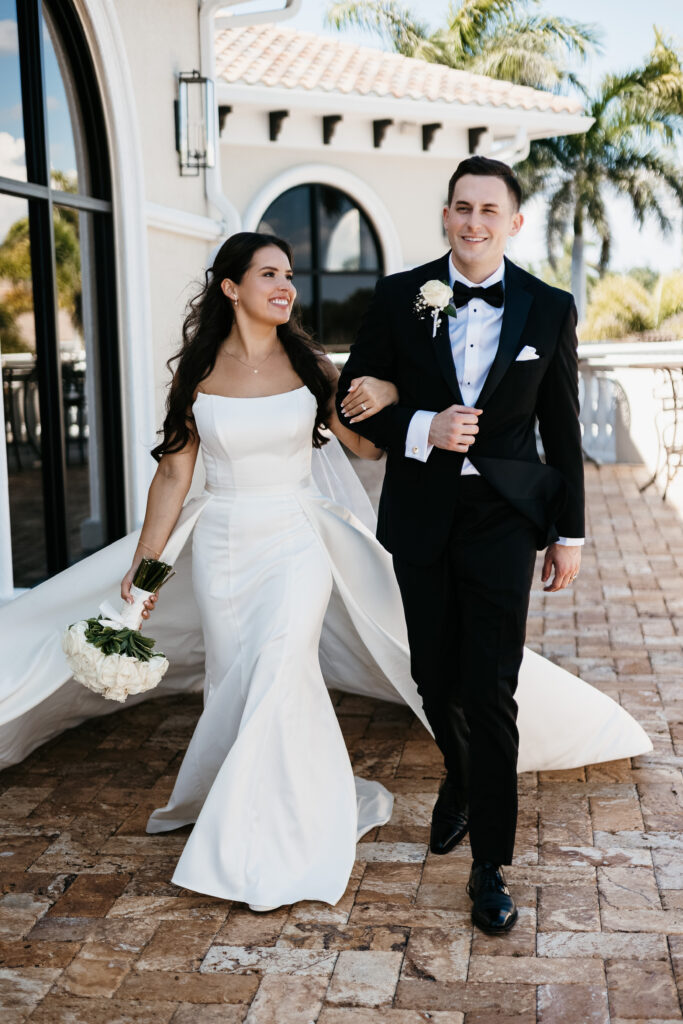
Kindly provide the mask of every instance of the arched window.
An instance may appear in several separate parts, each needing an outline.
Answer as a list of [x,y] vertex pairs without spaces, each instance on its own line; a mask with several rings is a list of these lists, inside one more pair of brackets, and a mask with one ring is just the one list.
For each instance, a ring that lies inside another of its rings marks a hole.
[[287,190],[269,206],[258,226],[259,231],[278,235],[289,241],[294,251],[295,283],[306,327],[331,350],[346,350],[351,342],[376,282],[383,272],[381,247],[375,231],[367,215],[350,196],[338,189],[323,184],[305,184]]
[[[0,524],[9,516],[11,537],[10,583],[17,587],[29,587],[124,533],[125,517],[110,167],[102,105],[86,37],[70,0],[0,0],[0,336],[5,432],[5,449],[0,451]],[[0,549],[0,590],[7,590],[8,567]]]

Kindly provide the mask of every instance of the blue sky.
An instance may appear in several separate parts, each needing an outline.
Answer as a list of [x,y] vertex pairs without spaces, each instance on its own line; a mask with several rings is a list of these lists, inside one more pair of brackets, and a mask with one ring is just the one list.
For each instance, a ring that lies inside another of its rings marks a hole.
[[[597,25],[603,32],[603,52],[591,58],[579,71],[589,86],[596,86],[606,72],[624,70],[638,63],[652,46],[654,24],[683,43],[683,0],[570,0],[543,0],[538,9],[550,13]],[[610,202],[610,216],[615,242],[611,267],[615,269],[626,269],[635,263],[652,265],[663,272],[683,265],[683,237],[680,229],[680,214],[675,215],[679,226],[672,236],[665,238],[652,226],[640,231],[633,224],[629,205],[621,199]],[[513,255],[522,262],[537,262],[544,258],[543,223],[543,209],[540,203],[534,202],[526,208],[527,223],[515,246]],[[324,26],[324,13],[328,5],[326,0],[303,0],[301,11],[286,23],[301,30],[338,34]],[[419,17],[433,27],[443,23],[448,6],[447,0],[403,0],[415,11],[419,11]],[[343,37],[364,45],[382,46],[381,40],[368,34],[355,32],[344,32]]]
[[[15,0],[0,0],[0,131],[15,140],[23,139],[23,127],[16,30],[16,9]],[[71,121],[63,83],[54,48],[45,25],[43,31],[45,81],[48,111],[48,120],[51,166],[70,174],[75,172],[76,162]],[[21,148],[15,145],[5,137],[0,148],[0,174],[23,178],[25,174],[18,168],[23,168],[24,164]]]

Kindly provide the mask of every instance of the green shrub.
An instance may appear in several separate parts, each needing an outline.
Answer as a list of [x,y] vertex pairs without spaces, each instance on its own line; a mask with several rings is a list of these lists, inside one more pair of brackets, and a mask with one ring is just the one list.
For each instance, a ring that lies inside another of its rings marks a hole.
[[617,339],[656,327],[653,297],[639,281],[632,277],[609,274],[598,281],[593,289],[585,320],[581,327],[580,335],[583,340],[600,340]]

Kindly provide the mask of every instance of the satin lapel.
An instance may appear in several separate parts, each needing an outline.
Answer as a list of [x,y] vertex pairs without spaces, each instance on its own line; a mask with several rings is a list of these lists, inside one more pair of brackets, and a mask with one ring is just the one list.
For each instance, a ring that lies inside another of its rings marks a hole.
[[[426,317],[424,321],[430,341],[434,345],[435,355],[442,373],[458,404],[464,404],[458,382],[452,354],[449,329],[449,317],[442,312],[439,326],[435,337],[432,337],[433,323],[431,317]],[[449,277],[448,261],[450,256],[450,252],[440,260],[431,265],[435,271],[425,278],[423,283],[431,279],[437,279],[448,283]]]
[[458,404],[464,404],[458,382],[452,352],[449,329],[449,318],[444,312],[441,316],[441,322],[437,330],[436,336],[433,340],[437,361],[444,377]]
[[516,356],[520,337],[524,328],[533,299],[532,294],[519,283],[515,266],[506,259],[505,296],[505,303],[498,349],[482,390],[475,403],[475,407],[482,407],[498,385]]

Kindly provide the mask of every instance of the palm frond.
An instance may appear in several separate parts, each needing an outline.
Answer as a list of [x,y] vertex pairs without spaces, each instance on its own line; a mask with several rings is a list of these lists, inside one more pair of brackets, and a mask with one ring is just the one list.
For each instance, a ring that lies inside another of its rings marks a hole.
[[584,23],[563,17],[533,16],[525,18],[516,17],[511,24],[512,29],[544,43],[548,49],[553,48],[557,53],[561,52],[584,59],[597,50],[601,50],[604,34],[598,25],[593,23]]
[[513,37],[499,45],[489,47],[486,51],[467,61],[465,65],[468,71],[505,81],[548,91],[558,91],[563,81],[563,74],[554,59],[525,39]]
[[649,216],[654,218],[663,234],[669,234],[673,226],[670,215],[664,205],[663,200],[666,193],[672,196],[683,206],[683,174],[673,162],[662,158],[660,154],[652,152],[635,154],[622,154],[614,162],[607,179],[611,187],[629,199],[637,222],[641,227]]
[[520,0],[462,0],[458,3],[450,1],[444,32],[449,38],[452,51],[464,60],[480,52],[482,39],[493,36],[512,22],[520,5]]
[[425,56],[419,53],[421,46],[430,38],[426,24],[415,19],[410,8],[394,0],[338,0],[330,4],[325,14],[325,22],[336,29],[355,28],[371,32],[377,32],[389,42],[397,52],[407,56]]
[[465,65],[470,70],[496,78],[551,91],[561,91],[566,84],[568,76],[567,59],[572,53],[582,58],[597,47],[597,34],[592,33],[592,27],[559,19],[530,17],[525,19],[514,19],[505,26],[500,26],[492,35],[481,38],[478,52],[472,55]]

